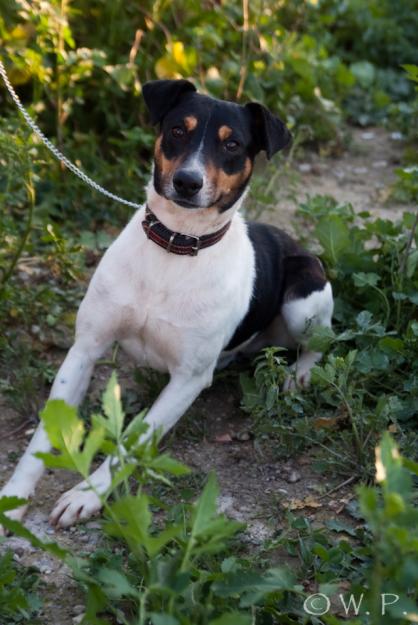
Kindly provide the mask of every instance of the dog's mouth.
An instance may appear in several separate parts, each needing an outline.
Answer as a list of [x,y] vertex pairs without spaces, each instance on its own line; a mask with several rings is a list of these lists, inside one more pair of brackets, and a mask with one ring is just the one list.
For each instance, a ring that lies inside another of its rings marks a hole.
[[170,199],[177,204],[183,207],[183,208],[192,209],[198,209],[203,207],[201,205],[190,200],[185,200],[187,199],[174,197],[172,198],[168,198]]
[[193,210],[210,208],[218,205],[223,195],[221,194],[216,198],[212,201],[203,203],[198,201],[198,199],[191,198],[189,199],[179,196],[176,194],[169,194],[165,196],[165,197],[173,202],[178,205],[184,208]]

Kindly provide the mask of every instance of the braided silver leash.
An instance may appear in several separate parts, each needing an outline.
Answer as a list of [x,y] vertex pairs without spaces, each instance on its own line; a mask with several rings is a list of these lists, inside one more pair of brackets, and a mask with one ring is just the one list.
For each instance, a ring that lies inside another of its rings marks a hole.
[[39,127],[29,114],[24,107],[10,82],[5,70],[4,65],[0,59],[0,74],[10,95],[29,126],[38,136],[54,156],[58,160],[64,164],[67,168],[84,182],[98,192],[115,201],[134,208],[141,208],[141,205],[127,200],[112,193],[107,190],[93,180],[69,160],[43,133]]

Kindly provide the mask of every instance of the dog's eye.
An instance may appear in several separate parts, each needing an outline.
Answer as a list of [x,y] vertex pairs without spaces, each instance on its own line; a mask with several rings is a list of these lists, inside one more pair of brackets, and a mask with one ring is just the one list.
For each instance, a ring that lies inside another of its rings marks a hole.
[[184,136],[185,132],[182,127],[174,127],[171,129],[171,133],[174,138],[181,138]]
[[239,147],[239,143],[238,142],[234,140],[229,140],[231,141],[228,141],[224,144],[227,151],[232,152],[236,151]]

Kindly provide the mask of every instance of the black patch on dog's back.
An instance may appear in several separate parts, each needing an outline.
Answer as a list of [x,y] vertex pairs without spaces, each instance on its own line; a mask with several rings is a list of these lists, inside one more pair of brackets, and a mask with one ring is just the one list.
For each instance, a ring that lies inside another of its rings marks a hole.
[[255,251],[256,271],[253,293],[248,311],[225,349],[230,350],[245,342],[258,332],[265,330],[279,313],[283,302],[290,299],[305,298],[312,292],[323,289],[327,280],[320,261],[314,256],[305,251],[301,246],[282,230],[270,225],[253,222],[248,222],[248,235]]

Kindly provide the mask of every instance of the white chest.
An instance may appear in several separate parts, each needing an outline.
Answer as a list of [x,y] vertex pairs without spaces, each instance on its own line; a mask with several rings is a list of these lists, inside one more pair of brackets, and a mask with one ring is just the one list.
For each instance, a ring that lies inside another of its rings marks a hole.
[[87,321],[90,328],[96,316],[123,346],[141,364],[165,371],[180,366],[186,361],[190,363],[216,359],[246,312],[250,301],[254,277],[254,254],[241,218],[236,216],[225,238],[215,245],[202,251],[195,257],[173,255],[166,252],[147,239],[140,225],[141,216],[137,213],[103,258],[93,277],[85,299],[80,309],[78,326],[82,327]]

